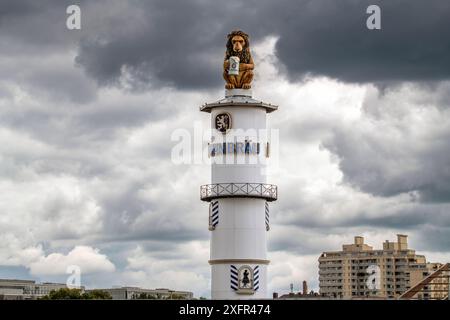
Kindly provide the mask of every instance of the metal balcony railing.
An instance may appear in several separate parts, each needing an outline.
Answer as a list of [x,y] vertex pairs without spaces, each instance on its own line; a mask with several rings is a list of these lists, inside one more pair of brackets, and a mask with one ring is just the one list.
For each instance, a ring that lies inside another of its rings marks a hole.
[[220,183],[216,184],[201,185],[200,189],[200,197],[202,201],[210,201],[217,198],[237,197],[256,198],[262,198],[268,201],[273,201],[277,200],[277,186],[271,184],[253,183]]

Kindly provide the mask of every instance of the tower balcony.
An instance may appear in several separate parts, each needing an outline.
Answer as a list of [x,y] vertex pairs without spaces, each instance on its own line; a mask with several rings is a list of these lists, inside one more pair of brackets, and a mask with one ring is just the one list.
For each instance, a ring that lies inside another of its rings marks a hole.
[[269,202],[277,200],[277,186],[272,184],[252,183],[219,183],[215,184],[211,184],[203,185],[200,188],[200,199],[203,201],[210,201],[214,199],[221,198],[260,198],[264,199]]
[[205,112],[211,113],[214,108],[225,107],[255,107],[264,108],[268,114],[277,110],[278,106],[258,100],[252,98],[251,90],[233,89],[231,90],[227,90],[225,95],[226,97],[220,100],[216,101],[212,103],[206,103],[200,107],[200,111]]

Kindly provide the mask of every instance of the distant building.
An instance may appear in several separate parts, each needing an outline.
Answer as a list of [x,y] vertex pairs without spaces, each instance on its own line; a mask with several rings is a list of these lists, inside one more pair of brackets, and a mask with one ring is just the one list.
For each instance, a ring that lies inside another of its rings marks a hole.
[[[1,279],[0,280],[0,300],[31,300],[39,298],[49,294],[51,290],[57,290],[63,288],[67,288],[66,284],[54,283],[37,283],[32,280]],[[84,286],[80,288],[84,291]]]
[[450,292],[450,262],[444,265],[439,263],[428,264],[428,274],[425,278],[401,295],[399,299],[429,300],[449,300]]
[[324,252],[319,258],[319,280],[320,294],[324,296],[350,299],[366,297],[379,298],[397,298],[428,275],[435,266],[426,263],[425,256],[416,254],[414,250],[408,248],[407,235],[397,235],[397,242],[384,242],[382,250],[375,250],[370,246],[364,243],[364,237],[356,236],[353,244],[344,244],[341,251]]
[[278,293],[274,292],[273,295],[273,299],[290,300],[290,299],[295,300],[315,300],[330,299],[332,298],[322,296],[318,293],[313,291],[308,292],[308,286],[306,281],[303,281],[302,286],[302,292],[295,293],[293,292],[279,296]]
[[[150,296],[156,299],[193,299],[193,293],[186,291],[178,291],[166,289],[147,289],[136,287],[122,287],[118,288],[102,289],[100,290],[105,291],[111,295],[113,300],[126,300],[139,299],[143,296]],[[86,290],[87,293],[93,290]]]

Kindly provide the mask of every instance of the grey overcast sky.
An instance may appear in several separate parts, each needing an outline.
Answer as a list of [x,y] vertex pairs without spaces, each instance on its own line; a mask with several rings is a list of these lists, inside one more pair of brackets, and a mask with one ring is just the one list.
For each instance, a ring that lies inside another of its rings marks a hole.
[[[192,131],[195,121],[208,126],[208,115],[198,112],[198,106],[223,96],[221,69],[227,33],[238,27],[249,33],[256,69],[253,93],[258,98],[281,106],[278,111],[270,115],[270,126],[280,130],[280,160],[277,174],[269,179],[279,186],[279,200],[272,205],[272,227],[269,233],[270,291],[287,292],[291,282],[297,291],[304,279],[318,289],[317,258],[323,250],[336,250],[359,234],[377,249],[385,239],[394,240],[397,233],[408,233],[410,245],[432,261],[450,262],[450,2],[446,0],[345,0],[155,1],[132,0],[66,1],[0,0],[0,276],[65,282],[67,265],[79,264],[83,272],[82,283],[88,287],[131,285],[191,290],[198,296],[209,296],[209,236],[207,228],[207,205],[199,201],[198,187],[210,180],[208,165],[175,165],[171,160],[171,133],[179,127]],[[82,30],[66,30],[66,6],[78,3],[82,12]],[[382,30],[369,31],[366,27],[366,9],[371,3],[381,6]]]

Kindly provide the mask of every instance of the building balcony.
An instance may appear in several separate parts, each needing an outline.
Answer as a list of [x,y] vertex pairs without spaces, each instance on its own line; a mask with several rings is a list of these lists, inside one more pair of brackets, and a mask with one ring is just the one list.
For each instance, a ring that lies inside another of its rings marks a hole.
[[340,262],[322,262],[319,264],[319,268],[325,269],[330,268],[342,268],[342,263]]
[[221,198],[234,198],[238,197],[245,198],[261,198],[267,201],[273,201],[277,200],[277,186],[271,184],[253,183],[220,183],[216,184],[201,185],[200,189],[200,197],[202,201],[210,201],[214,199]]

